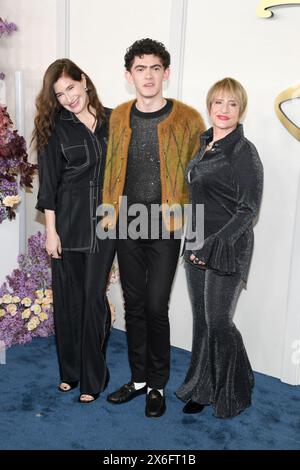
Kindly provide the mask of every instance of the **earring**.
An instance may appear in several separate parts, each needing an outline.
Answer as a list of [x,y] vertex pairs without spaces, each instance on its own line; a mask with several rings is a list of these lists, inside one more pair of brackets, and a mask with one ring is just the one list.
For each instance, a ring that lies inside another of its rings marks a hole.
[[88,89],[87,86],[86,88],[85,86],[84,89],[87,93]]

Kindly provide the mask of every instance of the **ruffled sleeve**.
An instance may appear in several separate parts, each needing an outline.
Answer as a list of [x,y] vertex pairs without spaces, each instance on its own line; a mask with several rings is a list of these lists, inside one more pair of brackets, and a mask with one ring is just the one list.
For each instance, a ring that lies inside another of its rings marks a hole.
[[[217,234],[213,234],[205,240],[204,244],[202,248],[198,250],[186,250],[184,257],[186,261],[190,262],[190,257],[193,253],[199,260],[204,262],[206,267],[216,270],[225,274],[230,274],[236,272],[236,258],[235,249],[233,243],[224,239],[220,238]],[[191,263],[195,266],[203,268],[203,264],[202,266],[195,263]]]

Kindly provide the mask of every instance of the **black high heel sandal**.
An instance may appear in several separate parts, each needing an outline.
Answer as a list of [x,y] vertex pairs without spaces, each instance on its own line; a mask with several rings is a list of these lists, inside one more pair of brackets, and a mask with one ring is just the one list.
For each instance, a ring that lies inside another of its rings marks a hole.
[[74,381],[70,382],[61,382],[66,384],[71,388],[65,389],[61,388],[61,383],[58,387],[58,390],[63,393],[65,393],[69,392],[78,386],[79,382],[80,381]]
[[[89,393],[81,393],[81,394],[78,399],[79,403],[87,404],[93,402],[99,398],[100,392],[95,394]],[[106,370],[106,377],[103,390],[104,391],[108,385],[109,380],[110,378],[110,374],[108,368]],[[92,397],[94,398],[91,400],[81,400],[81,396],[83,395],[88,395]]]
[[[89,404],[94,402],[95,401],[99,398],[100,393],[94,394],[90,393],[84,394],[86,393],[82,393],[78,399],[79,403],[85,404]],[[83,395],[88,395],[92,397],[92,399],[90,400],[82,400],[81,397]]]

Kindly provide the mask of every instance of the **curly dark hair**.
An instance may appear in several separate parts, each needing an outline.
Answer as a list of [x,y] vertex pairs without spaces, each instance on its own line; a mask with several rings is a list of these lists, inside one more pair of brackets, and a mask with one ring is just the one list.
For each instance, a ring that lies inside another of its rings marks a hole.
[[147,55],[153,54],[161,59],[164,69],[167,69],[170,65],[170,54],[162,43],[149,38],[146,38],[135,41],[129,48],[127,48],[125,56],[124,55],[125,64],[124,64],[127,71],[130,71],[135,58],[136,57],[141,57],[146,54]]
[[83,73],[85,76],[89,101],[88,106],[89,111],[94,115],[90,110],[90,106],[94,108],[96,113],[95,119],[99,119],[101,121],[105,121],[105,114],[103,106],[99,98],[95,87],[88,75],[84,72],[73,62],[70,59],[64,58],[55,61],[48,67],[44,75],[42,88],[36,100],[36,113],[34,121],[34,128],[31,142],[40,153],[46,145],[53,130],[55,115],[62,108],[55,95],[53,87],[55,83],[60,77],[65,76],[69,77],[76,81],[80,81]]

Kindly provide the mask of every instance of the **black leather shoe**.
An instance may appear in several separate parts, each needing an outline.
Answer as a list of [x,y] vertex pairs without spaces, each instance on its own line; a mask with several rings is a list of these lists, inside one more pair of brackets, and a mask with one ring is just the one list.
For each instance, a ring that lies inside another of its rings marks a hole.
[[183,408],[183,413],[189,414],[193,414],[202,412],[205,406],[206,405],[203,405],[193,401],[194,400],[189,400],[185,405]]
[[112,393],[107,396],[107,401],[113,404],[122,404],[127,402],[131,400],[140,395],[145,394],[147,390],[147,386],[146,385],[140,389],[136,390],[133,382],[129,382],[129,383],[124,385],[121,387],[116,391]]
[[146,399],[146,403],[145,414],[148,417],[159,417],[163,415],[165,413],[166,409],[165,398],[158,390],[154,389],[152,389],[147,395]]

